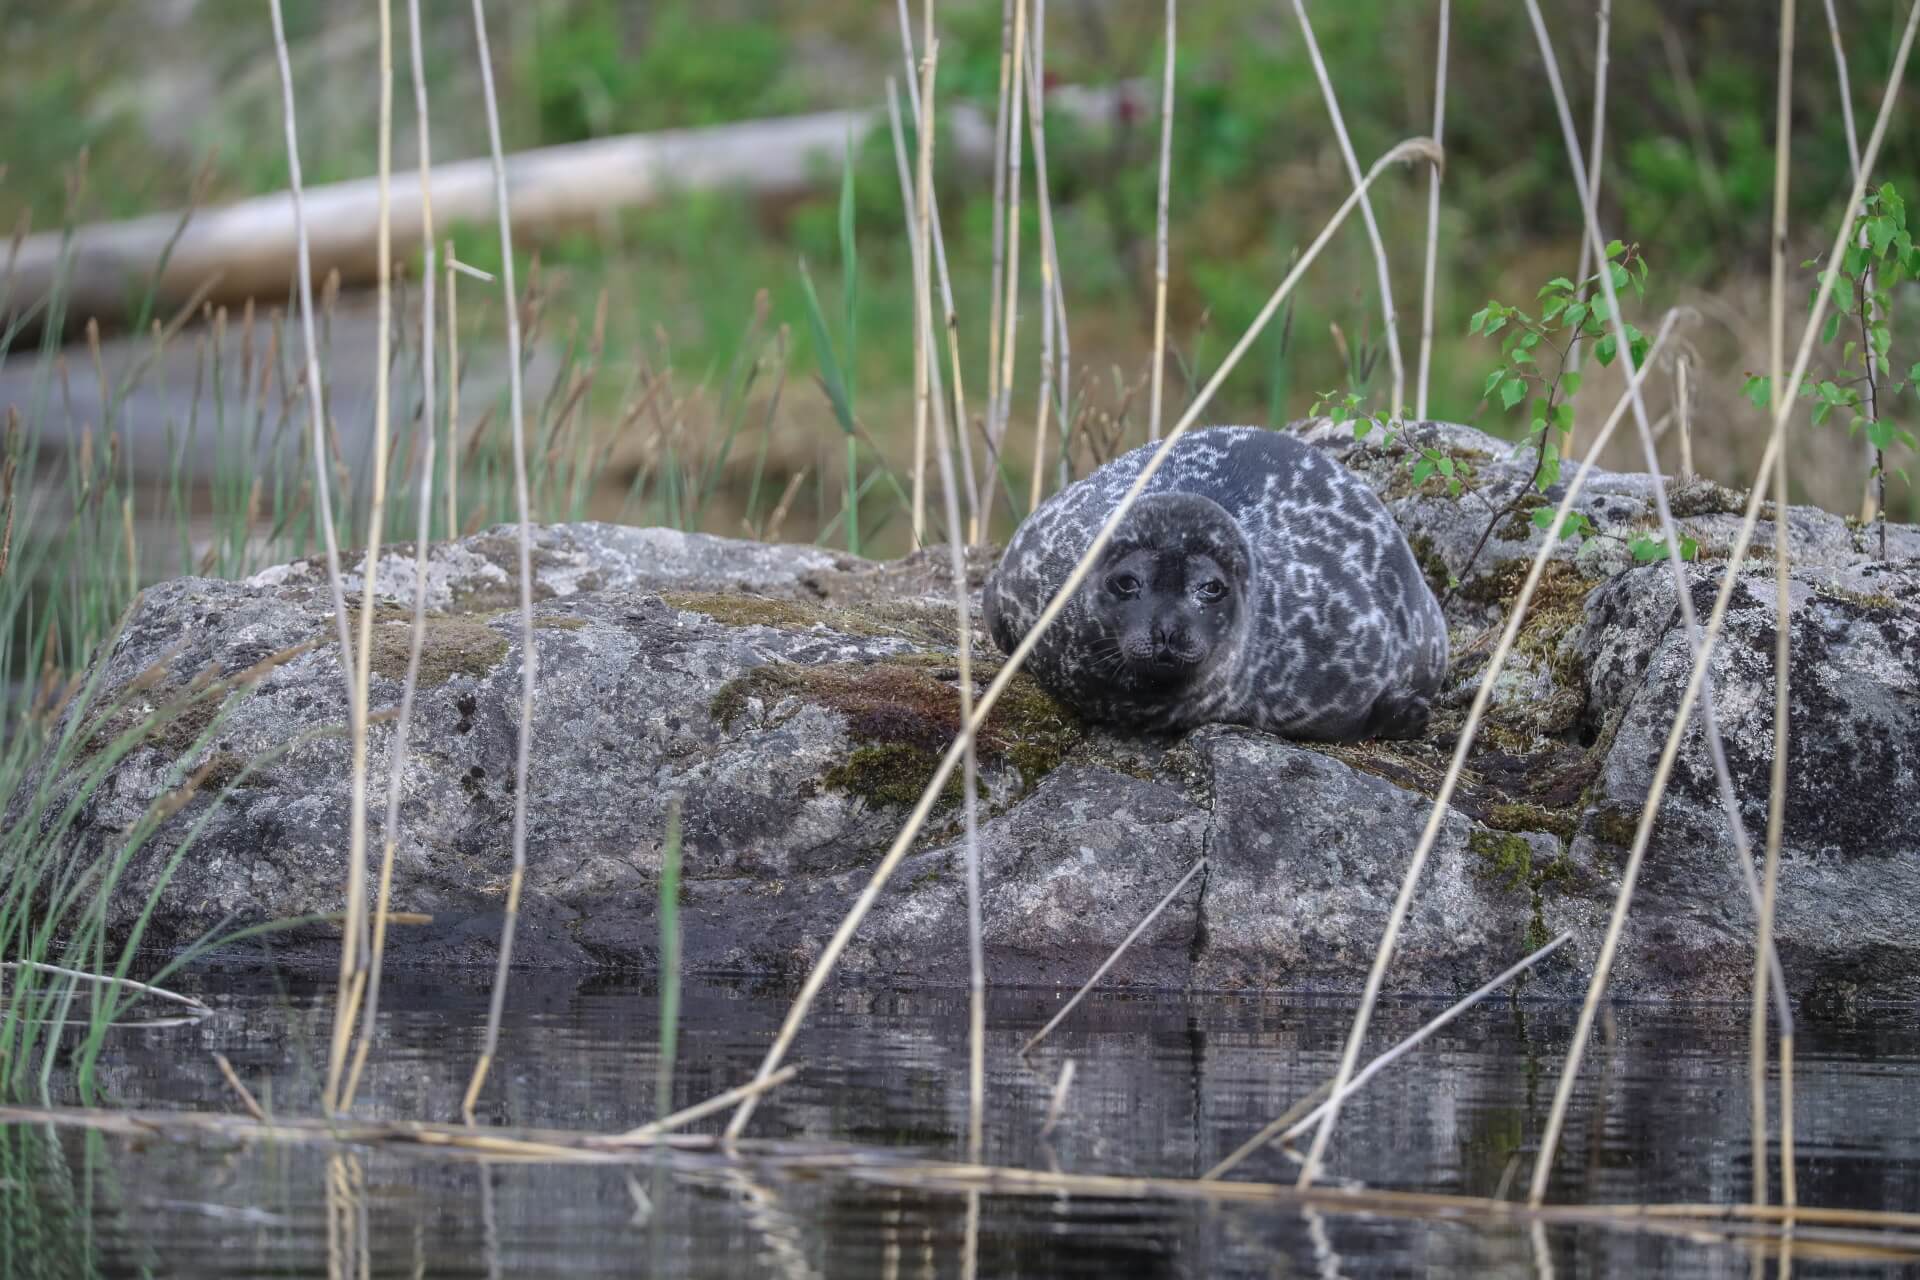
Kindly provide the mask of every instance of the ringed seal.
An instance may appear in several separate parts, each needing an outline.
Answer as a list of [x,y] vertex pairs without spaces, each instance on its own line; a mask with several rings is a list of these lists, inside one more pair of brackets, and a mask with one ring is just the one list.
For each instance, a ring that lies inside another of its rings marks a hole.
[[[1182,436],[1119,528],[1082,586],[1034,648],[1027,666],[1046,689],[1090,719],[1148,731],[1178,731],[1209,723],[1242,724],[1294,738],[1336,741],[1421,735],[1447,666],[1445,618],[1396,522],[1369,488],[1344,467],[1292,435],[1251,427],[1214,427]],[[1125,454],[1048,499],[1021,525],[984,587],[984,614],[996,644],[1009,654],[1025,636],[1158,446],[1148,445]]]

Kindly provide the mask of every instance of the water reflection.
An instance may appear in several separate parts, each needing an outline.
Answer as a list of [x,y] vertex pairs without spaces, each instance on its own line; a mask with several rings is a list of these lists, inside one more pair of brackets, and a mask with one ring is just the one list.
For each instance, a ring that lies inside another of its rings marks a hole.
[[[824,1161],[812,1168],[707,1159],[622,1167],[563,1167],[286,1146],[193,1144],[0,1127],[0,1275],[29,1278],[134,1274],[372,1276],[988,1277],[1025,1276],[1747,1275],[1757,1255],[1731,1245],[1591,1229],[1501,1229],[1257,1206],[943,1193],[881,1184]],[[1251,997],[1116,994],[1088,1001],[1028,1064],[1014,1052],[1059,1005],[1055,992],[998,992],[990,999],[987,1162],[1062,1171],[1197,1176],[1334,1071],[1350,1013],[1346,1004]],[[1749,1185],[1742,1010],[1625,1008],[1610,1023],[1555,1176],[1555,1198],[1592,1202],[1740,1199]],[[1374,1186],[1486,1195],[1524,1183],[1573,1011],[1502,1003],[1473,1011],[1345,1105],[1328,1173]],[[825,999],[794,1053],[805,1069],[757,1110],[758,1136],[861,1143],[960,1159],[966,1129],[966,993],[849,986]],[[620,1131],[652,1119],[657,1043],[654,991],[638,984],[518,977],[483,1121],[558,1128]],[[1920,1202],[1920,1033],[1903,1017],[1803,1028],[1798,1063],[1801,1198],[1824,1205],[1909,1208]],[[223,1052],[270,1112],[314,1113],[329,1009],[327,989],[229,976],[204,982],[217,1016],[191,1027],[123,1033],[103,1059],[99,1083],[115,1105],[232,1111],[237,1105],[212,1056]],[[486,989],[400,979],[382,998],[387,1016],[362,1086],[363,1115],[452,1119],[485,1024]],[[704,981],[686,989],[673,1105],[684,1106],[748,1079],[775,1033],[790,993],[749,982]],[[1377,1018],[1381,1047],[1419,1026],[1431,1009],[1389,1006]],[[1798,1260],[1795,1275],[1889,1274],[1884,1266]],[[1269,1149],[1244,1166],[1247,1177],[1290,1180],[1296,1167]],[[1077,1064],[1057,1128],[1040,1135],[1064,1062]]]

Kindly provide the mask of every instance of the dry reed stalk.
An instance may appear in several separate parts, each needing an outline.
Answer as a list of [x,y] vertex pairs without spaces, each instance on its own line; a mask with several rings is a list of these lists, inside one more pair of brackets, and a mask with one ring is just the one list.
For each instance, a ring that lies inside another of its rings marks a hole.
[[1162,415],[1169,264],[1169,219],[1172,129],[1175,74],[1176,33],[1176,0],[1165,0],[1165,46],[1161,111],[1161,130],[1156,219],[1155,306],[1148,440],[1159,440]]
[[408,652],[397,719],[391,743],[381,857],[361,1030],[339,1103],[341,1111],[351,1108],[378,1023],[379,998],[399,831],[401,794],[424,637],[436,442],[435,313],[435,247],[430,174],[430,121],[418,0],[407,0],[411,66],[417,119],[423,256],[421,308],[422,448],[419,463],[414,588]]
[[[292,78],[280,0],[269,0],[282,93],[282,102],[297,247],[297,280],[302,316],[318,514],[323,533],[327,572],[348,696],[350,733],[363,741],[367,729],[365,700],[359,699],[330,490],[326,420],[313,313],[311,261],[305,213]],[[339,979],[343,996],[350,990],[357,967],[357,949],[364,929],[365,887],[364,849],[350,849],[346,924],[343,930]],[[340,1038],[342,1025],[351,1031],[350,1017],[342,1006],[336,1009],[334,1044],[324,1098],[330,1110],[345,1046]],[[360,837],[364,841],[364,812]]]
[[[1223,1177],[1261,1147],[1273,1142],[1286,1143],[1313,1125],[1326,1110],[1345,1101],[1382,1070],[1412,1050],[1474,1006],[1540,962],[1571,939],[1571,933],[1562,933],[1436,1016],[1400,1042],[1372,1060],[1336,1093],[1330,1080],[1314,1093],[1324,1093],[1327,1100],[1316,1105],[1304,1099],[1202,1175],[1204,1180],[1215,1180]],[[1312,1107],[1303,1115],[1296,1115],[1304,1106]]]
[[[1016,366],[1020,269],[1021,192],[1023,179],[1021,130],[1024,114],[1025,95],[1021,90],[1027,57],[1028,0],[1014,0],[1014,46],[1012,54],[1006,189],[1006,253],[999,376],[996,395],[989,413],[990,448],[997,468],[1002,457],[1011,413],[1011,396]],[[983,519],[991,516],[992,496],[997,490],[989,476],[988,500],[981,504]]]
[[458,480],[461,461],[459,442],[459,408],[460,374],[457,314],[457,287],[458,265],[454,252],[454,241],[449,237],[444,246],[446,298],[447,377],[447,414],[446,537],[451,540],[461,537],[458,513]]
[[[1629,397],[1646,371],[1639,370],[1592,442],[1562,497],[1511,608],[1493,653],[1481,675],[1468,715],[1457,737],[1455,749],[1405,873],[1381,939],[1334,1080],[1333,1093],[1337,1096],[1345,1089],[1357,1065],[1359,1051],[1393,951],[1411,904],[1412,896],[1437,837],[1492,696],[1493,687],[1510,654],[1556,543],[1551,532],[1562,527],[1589,477],[1599,453],[1627,411]],[[1298,1183],[1303,1190],[1312,1184],[1339,1113],[1338,1103],[1326,1110]],[[1669,311],[1655,337],[1653,351],[1664,345],[1678,313]]]
[[1691,356],[1683,351],[1676,361],[1676,403],[1674,408],[1680,443],[1680,473],[1683,481],[1690,481],[1695,475],[1692,448],[1692,389],[1690,383]]
[[366,719],[370,695],[372,635],[386,497],[390,425],[391,313],[392,21],[389,1],[379,3],[376,271],[376,336],[372,484],[368,512],[368,530],[363,556],[363,586],[357,650],[351,657],[357,714],[352,718],[349,829],[349,929],[354,960],[350,981],[342,982],[337,999],[323,1102],[329,1113],[341,1109],[342,1080],[359,1005],[367,982],[370,941],[366,933],[367,825],[369,746]]
[[[1416,418],[1427,419],[1431,358],[1433,342],[1442,169],[1436,165],[1430,170],[1428,196],[1428,224],[1423,284],[1421,343],[1416,386]],[[1434,111],[1432,135],[1436,142],[1443,142],[1450,15],[1450,0],[1440,0],[1436,56]]]
[[1389,263],[1385,246],[1369,199],[1365,196],[1361,170],[1339,107],[1334,87],[1318,46],[1303,0],[1292,1],[1316,77],[1319,83],[1350,180],[1362,191],[1361,206],[1362,219],[1374,254],[1392,379],[1391,418],[1400,419],[1404,414],[1405,372],[1399,341],[1397,315],[1392,295]]
[[1063,439],[1066,422],[1064,403],[1065,382],[1060,376],[1058,354],[1065,342],[1064,282],[1061,278],[1052,212],[1045,140],[1044,45],[1045,0],[1035,0],[1035,21],[1025,82],[1031,143],[1034,157],[1036,204],[1039,212],[1042,327],[1041,380],[1036,417],[1034,457],[1028,510],[1039,506],[1044,490],[1046,442],[1049,416],[1056,388],[1062,392],[1060,417]]
[[[1365,190],[1390,164],[1431,159],[1436,148],[1426,138],[1404,140],[1376,161],[1362,185],[1350,193],[1277,288],[1209,380],[1116,505],[1068,577],[980,697],[975,710],[942,757],[897,836],[811,970],[760,1070],[763,1076],[778,1067],[813,1002],[849,942],[922,827],[970,741],[1043,635],[1081,586],[1117,529],[1166,459],[1174,443],[1188,431],[1307,270],[1358,203]],[[737,1137],[752,1114],[751,1099],[734,1114],[726,1130],[728,1137]]]
[[[954,406],[953,421],[960,424],[957,436],[962,479],[961,493],[967,505],[968,521],[967,541],[976,542],[984,536],[977,530],[980,523],[975,508],[975,470],[962,393],[957,314],[947,260],[939,208],[937,202],[930,211],[934,264],[938,271],[953,386]],[[912,120],[916,129],[922,128],[923,108],[919,90],[917,64],[906,0],[896,0]],[[942,395],[942,378],[936,363],[932,378],[936,395]]]
[[[968,741],[963,761],[963,799],[969,947],[969,1018],[968,1157],[977,1159],[984,1139],[985,1036],[985,987],[981,876],[978,838],[977,761],[973,741]],[[926,105],[925,125],[919,133],[921,144],[915,229],[916,313],[916,364],[931,374],[935,368],[931,280],[931,212],[934,201],[932,155],[935,132],[932,126],[938,44],[933,32],[933,0],[925,0],[925,55],[921,96]],[[960,506],[944,405],[934,405],[934,441],[949,533],[948,548],[955,603],[959,699],[962,724],[973,718],[972,623],[965,550],[960,540]]]
[[797,1064],[786,1067],[765,1080],[754,1080],[674,1112],[660,1119],[627,1131],[604,1141],[609,1146],[652,1144],[658,1137],[735,1105],[744,1098],[757,1095],[786,1082],[794,1077],[801,1068]]
[[[1622,876],[1622,883],[1551,1111],[1534,1174],[1530,1203],[1542,1202],[1553,1155],[1600,995],[1603,991],[1656,814],[1672,771],[1694,702],[1701,701],[1710,746],[1715,742],[1707,686],[1707,664],[1738,580],[1736,572],[1746,555],[1772,472],[1784,448],[1785,428],[1831,296],[1837,273],[1823,273],[1787,385],[1775,400],[1773,424],[1704,634],[1693,647],[1694,655],[1688,684],[1656,769]],[[1909,13],[1881,109],[1864,155],[1862,171],[1867,173],[1883,139],[1920,18],[1920,5]],[[1577,156],[1570,115],[1548,37],[1535,0],[1526,0],[1529,16],[1544,58],[1570,154]],[[1863,196],[1863,179],[1858,174],[1832,251],[1835,258],[1844,250],[1855,207]],[[1669,563],[1677,563],[1663,491],[1656,489],[1665,529],[1669,531]],[[1587,201],[1587,235],[1598,238],[1597,216]],[[1783,1028],[1789,1026],[1791,1014],[1782,995],[1778,1003]],[[1683,615],[1692,616],[1685,586],[1679,592]],[[1648,445],[1643,406],[1636,405]],[[1631,356],[1622,341],[1622,357],[1631,365]],[[1603,271],[1601,283],[1611,289],[1610,277]],[[1585,187],[1576,161],[1576,184]],[[1784,987],[1776,970],[1775,982]]]
[[527,474],[519,301],[515,287],[511,224],[504,155],[483,0],[471,0],[495,181],[506,325],[512,439],[518,526],[519,595],[522,649],[520,723],[516,750],[511,874],[484,1044],[461,1108],[468,1125],[474,1123],[473,1109],[496,1053],[526,865],[526,820],[537,657],[533,625],[530,503]]
[[1061,1023],[1111,969],[1131,946],[1171,903],[1193,878],[1207,867],[1209,861],[1203,856],[1188,870],[1116,947],[1067,1003],[1037,1032],[1024,1043],[1019,1054],[1024,1058]]
[[225,1055],[216,1052],[212,1055],[225,1081],[236,1095],[246,1113],[255,1121],[265,1122],[268,1117],[253,1094],[239,1078],[229,1059]]
[[[1788,455],[1783,451],[1774,470],[1775,529],[1774,554],[1776,595],[1774,728],[1762,901],[1757,924],[1755,973],[1749,1021],[1749,1091],[1752,1137],[1752,1192],[1755,1205],[1768,1203],[1766,1039],[1768,974],[1766,959],[1772,946],[1787,783],[1791,648],[1790,553],[1788,523]],[[1777,78],[1775,172],[1771,259],[1771,290],[1769,320],[1770,392],[1779,397],[1784,370],[1788,209],[1791,151],[1791,79],[1794,49],[1795,0],[1784,0],[1781,10]],[[1792,1024],[1781,1023],[1782,1056],[1792,1048]],[[1780,1103],[1784,1126],[1792,1108],[1791,1096],[1783,1090]],[[1791,1150],[1783,1147],[1783,1162],[1791,1160]]]
[[[925,486],[931,389],[928,361],[929,354],[919,329],[919,309],[925,280],[924,261],[926,250],[919,240],[919,224],[926,220],[927,185],[922,172],[915,199],[905,201],[913,252],[915,313],[914,352],[914,453],[911,508],[911,547],[917,551],[924,543],[925,515]],[[917,131],[919,163],[923,169],[930,163],[930,130],[922,126]],[[901,143],[898,127],[898,110],[889,78],[889,108],[897,148]],[[933,47],[929,41],[926,63],[931,64]],[[957,539],[959,533],[951,532],[949,537]]]
[[[995,408],[999,399],[999,375],[1004,334],[1004,292],[1007,221],[1006,198],[1008,134],[1011,109],[1011,69],[1014,46],[1014,12],[1016,0],[1003,0],[1001,52],[992,167],[993,171],[991,249],[989,297],[988,365],[983,433],[987,451],[977,480],[978,492],[975,506],[980,541],[988,538],[999,462],[998,447],[992,433]],[[965,435],[970,425],[962,415],[956,419],[958,432]]]
[[[1611,0],[1599,0],[1596,9],[1596,58],[1594,78],[1593,112],[1590,125],[1587,182],[1596,206],[1599,198],[1603,168],[1603,148],[1610,53]],[[1589,238],[1582,235],[1575,278],[1577,288],[1588,275],[1594,260],[1594,250]],[[1570,341],[1566,364],[1569,371],[1577,372],[1581,366],[1582,344],[1577,332]]]
[[214,1010],[198,998],[130,979],[99,974],[36,961],[0,961],[0,971],[26,969],[99,985],[119,987],[189,1008],[201,1016],[211,1015]]
[[1047,1139],[1058,1126],[1075,1076],[1076,1064],[1074,1059],[1068,1058],[1063,1062],[1054,1086],[1050,1093],[1048,1107],[1038,1136],[1043,1140]]

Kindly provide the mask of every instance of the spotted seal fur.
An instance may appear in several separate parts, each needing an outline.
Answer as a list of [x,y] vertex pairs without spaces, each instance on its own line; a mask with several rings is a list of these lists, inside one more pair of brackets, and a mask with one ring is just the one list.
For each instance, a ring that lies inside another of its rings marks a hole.
[[[1376,496],[1352,472],[1292,435],[1249,427],[1215,427],[1179,439],[1064,612],[1036,644],[1027,665],[1044,687],[1092,720],[1152,731],[1177,731],[1208,723],[1244,724],[1294,738],[1337,741],[1421,735],[1448,660],[1445,617],[1398,526]],[[1068,575],[1157,446],[1125,454],[1051,497],[1022,524],[984,587],[984,613],[996,645],[1011,654]]]

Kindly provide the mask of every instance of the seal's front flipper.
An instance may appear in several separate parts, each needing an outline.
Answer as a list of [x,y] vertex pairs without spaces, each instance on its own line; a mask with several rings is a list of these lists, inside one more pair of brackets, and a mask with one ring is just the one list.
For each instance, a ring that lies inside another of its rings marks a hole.
[[1414,739],[1425,736],[1430,717],[1431,701],[1428,696],[1405,690],[1396,690],[1383,694],[1373,705],[1362,736],[1369,738],[1394,739]]

